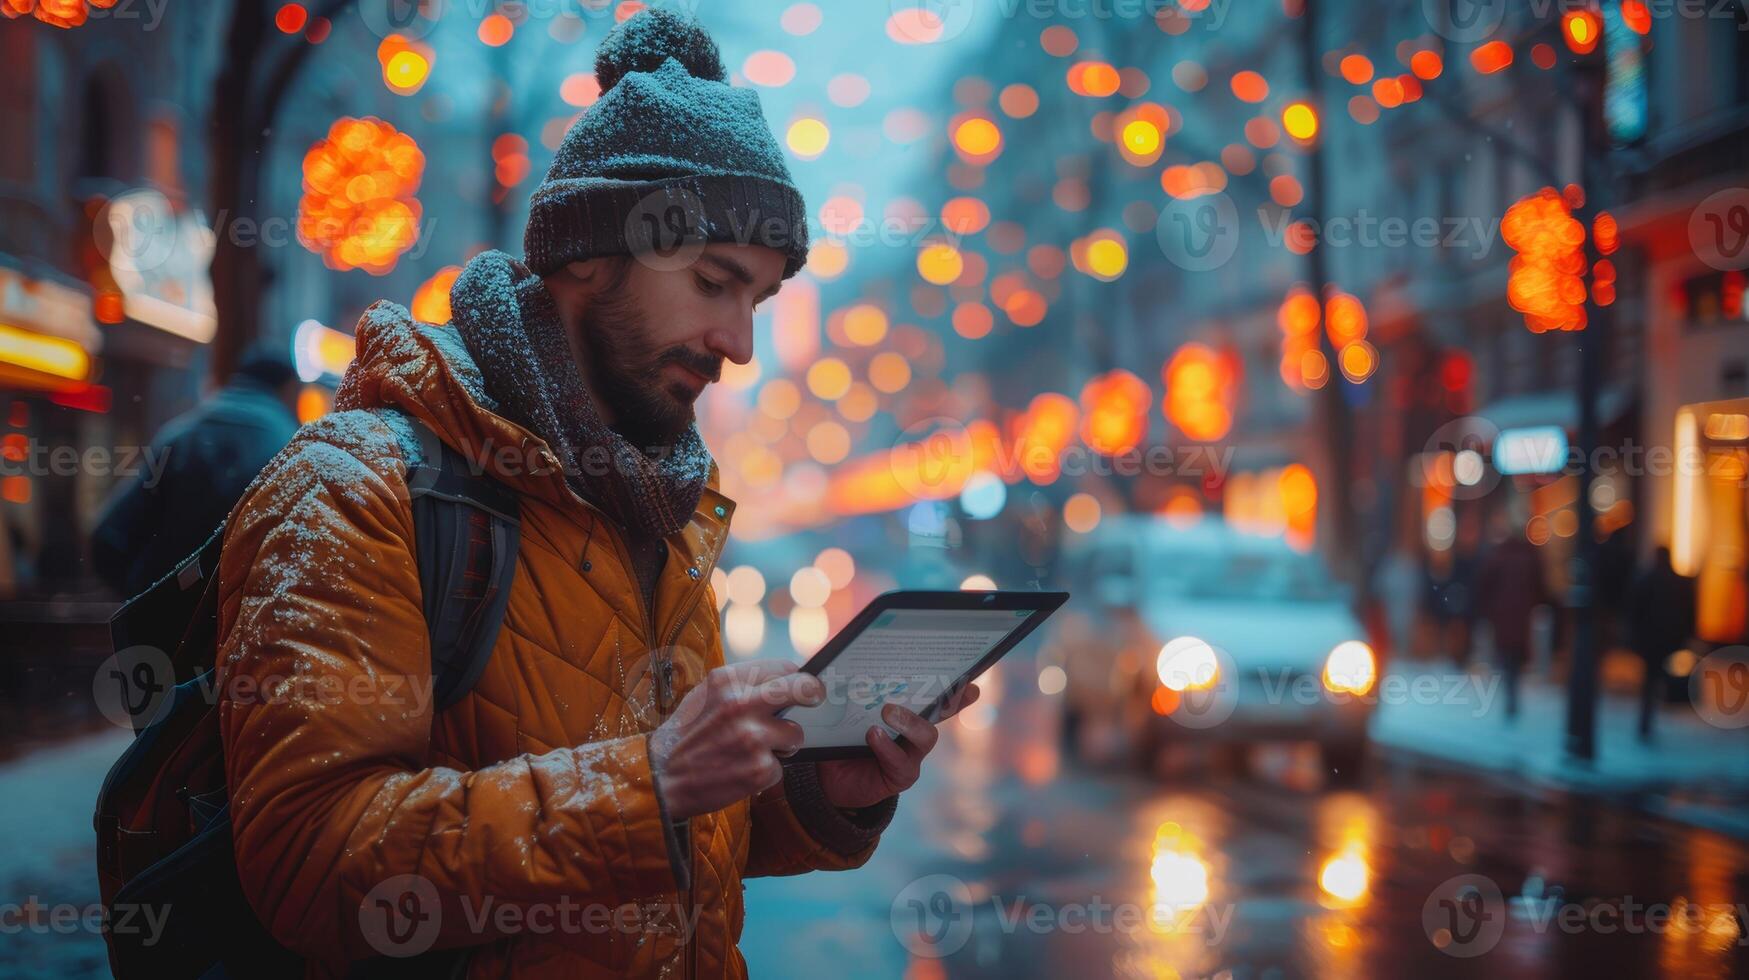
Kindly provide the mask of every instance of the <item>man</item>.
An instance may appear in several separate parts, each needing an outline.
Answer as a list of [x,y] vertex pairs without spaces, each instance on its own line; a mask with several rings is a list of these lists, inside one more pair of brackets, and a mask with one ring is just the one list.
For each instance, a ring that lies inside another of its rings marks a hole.
[[300,381],[287,354],[262,346],[245,355],[228,384],[192,410],[169,422],[157,435],[137,474],[123,484],[109,501],[91,538],[91,554],[98,575],[122,597],[138,595],[205,543],[265,464],[288,443],[297,428],[295,406]]
[[1658,704],[1664,698],[1668,675],[1665,666],[1670,656],[1690,643],[1695,623],[1696,590],[1694,580],[1674,571],[1669,547],[1660,545],[1654,551],[1649,564],[1635,578],[1628,592],[1628,617],[1634,650],[1642,657],[1644,669],[1640,691],[1637,736],[1643,742],[1651,741]]
[[[305,428],[236,509],[220,569],[220,713],[239,876],[253,909],[277,939],[310,959],[312,976],[368,973],[416,953],[419,975],[491,976],[741,976],[742,877],[860,867],[937,738],[935,727],[902,707],[883,716],[903,740],[870,729],[873,758],[783,765],[802,733],[774,711],[823,699],[820,682],[783,661],[724,665],[711,577],[733,513],[693,422],[693,402],[726,361],[750,361],[753,310],[806,260],[805,210],[753,92],[728,86],[715,46],[697,25],[663,10],[630,17],[603,40],[596,67],[604,93],[568,134],[532,203],[523,262],[492,252],[471,260],[452,290],[452,325],[415,324],[401,307],[379,302],[358,324],[358,355],[336,395],[336,413]],[[513,587],[493,655],[467,697],[439,714],[429,708],[429,663],[405,472],[427,429],[518,495],[522,534]],[[640,236],[645,213],[669,223],[674,200],[684,200],[689,261]],[[943,716],[976,699],[970,687]]]

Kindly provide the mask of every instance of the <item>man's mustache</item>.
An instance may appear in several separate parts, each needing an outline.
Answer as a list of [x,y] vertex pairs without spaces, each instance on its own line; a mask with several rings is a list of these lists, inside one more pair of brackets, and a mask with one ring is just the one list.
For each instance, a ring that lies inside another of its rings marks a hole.
[[658,359],[656,364],[657,368],[669,363],[675,363],[708,379],[713,384],[720,379],[722,367],[722,358],[696,352],[683,346],[669,348]]

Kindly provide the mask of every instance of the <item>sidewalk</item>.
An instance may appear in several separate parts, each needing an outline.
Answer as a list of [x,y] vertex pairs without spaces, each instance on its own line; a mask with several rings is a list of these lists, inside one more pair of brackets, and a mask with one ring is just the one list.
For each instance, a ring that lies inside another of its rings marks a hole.
[[[1380,702],[1371,722],[1371,737],[1381,746],[1513,776],[1537,786],[1612,797],[1655,815],[1749,840],[1749,730],[1726,730],[1709,725],[1682,705],[1663,706],[1656,720],[1652,744],[1641,744],[1636,735],[1637,705],[1631,698],[1605,693],[1599,698],[1597,756],[1589,765],[1575,762],[1565,755],[1566,688],[1540,678],[1525,678],[1518,719],[1505,718],[1503,688],[1493,699],[1453,698],[1431,703]],[[1409,677],[1434,677],[1446,681],[1459,676],[1451,665],[1427,663],[1404,665]]]
[[68,907],[79,912],[79,928],[14,928],[0,945],[0,976],[26,978],[76,978],[109,976],[103,935],[83,927],[85,914],[100,902],[95,866],[95,837],[91,817],[101,780],[132,737],[127,732],[113,727],[77,736],[17,758],[0,761],[0,798],[9,802],[0,812],[0,838],[8,845],[0,855],[0,903],[19,905],[33,901],[52,908]]

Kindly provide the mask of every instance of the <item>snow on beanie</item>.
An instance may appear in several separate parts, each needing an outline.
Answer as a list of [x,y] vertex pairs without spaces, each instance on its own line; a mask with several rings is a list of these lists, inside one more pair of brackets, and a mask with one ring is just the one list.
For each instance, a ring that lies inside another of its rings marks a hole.
[[526,264],[538,275],[547,275],[570,262],[603,255],[631,253],[666,268],[685,267],[709,241],[763,244],[786,254],[785,279],[805,263],[808,242],[805,205],[765,119],[757,92],[730,86],[716,44],[698,23],[667,9],[645,9],[615,27],[600,44],[594,64],[602,95],[568,130],[545,177],[533,195],[525,237]]

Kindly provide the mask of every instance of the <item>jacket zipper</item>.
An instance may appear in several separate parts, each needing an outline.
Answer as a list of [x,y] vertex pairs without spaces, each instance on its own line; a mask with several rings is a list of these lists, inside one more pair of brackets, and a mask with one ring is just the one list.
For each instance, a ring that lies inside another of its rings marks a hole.
[[[669,650],[692,615],[703,593],[703,583],[708,581],[708,572],[702,574],[691,586],[684,609],[675,621],[675,626],[660,648],[665,651]],[[696,977],[695,935],[689,928],[684,945],[685,975],[691,980]],[[671,703],[673,694],[673,674],[671,653],[664,653],[662,664],[666,694],[664,700]],[[683,904],[679,911],[684,920],[696,923],[699,917],[692,916],[693,892],[689,874],[689,883],[683,893]],[[696,869],[699,858],[693,843],[692,827],[689,819],[687,823],[688,864]],[[714,565],[718,552],[711,555],[706,563],[707,568]],[[665,713],[671,708],[664,708]]]
[[[708,572],[702,572],[690,586],[685,605],[663,644],[650,646],[653,657],[661,651],[661,660],[657,667],[658,693],[664,715],[672,708],[673,684],[672,655],[666,652],[677,638],[697,606],[709,577]],[[617,528],[599,514],[598,518],[629,573],[636,574],[628,549],[621,539]],[[694,952],[694,935],[688,930],[683,946],[684,973],[689,979],[697,976]],[[678,913],[683,922],[691,918],[693,892],[690,880],[682,893],[683,901]],[[656,626],[654,608],[644,612],[646,642],[654,639]],[[689,818],[686,833],[689,865],[696,866],[697,856],[693,843],[692,827]],[[705,563],[707,568],[714,566],[720,554],[720,547],[713,550]]]

